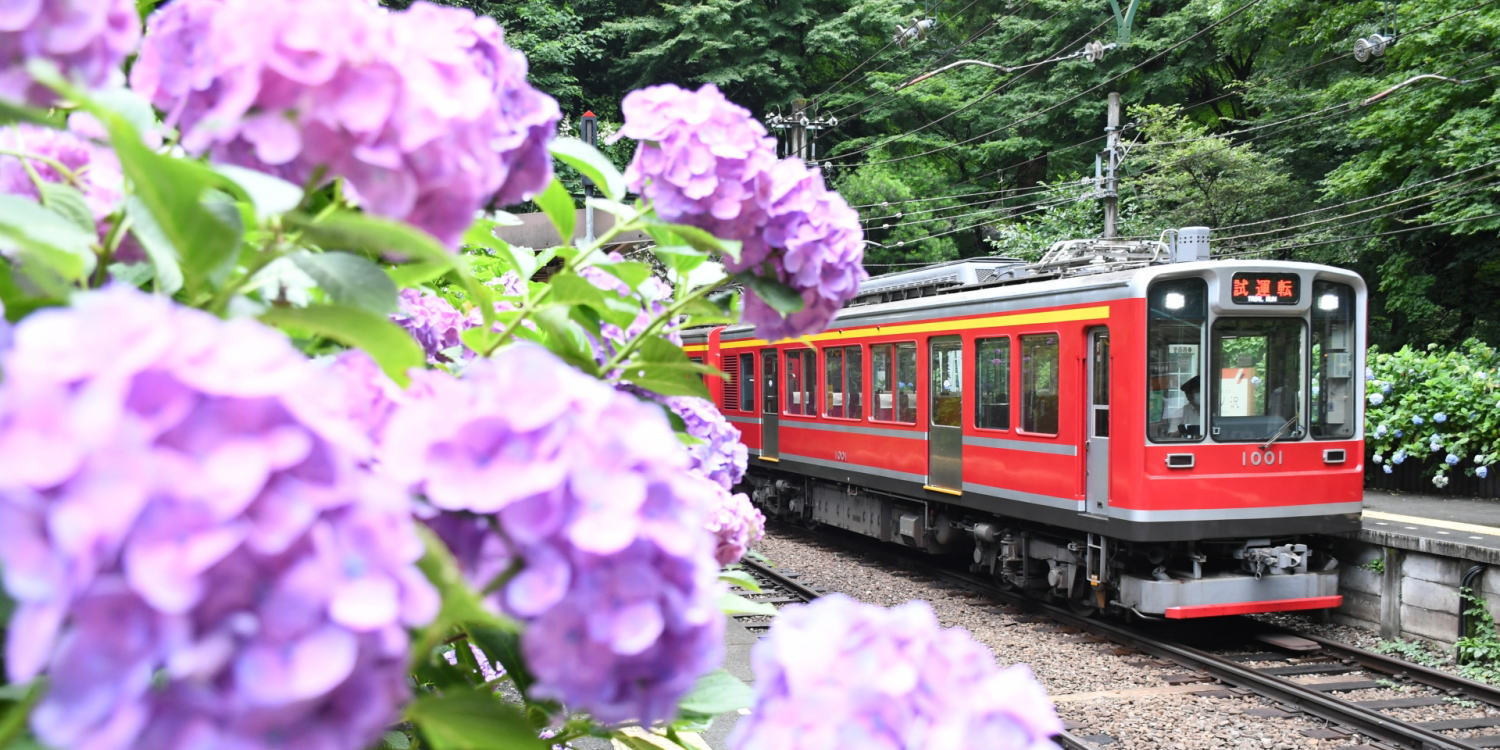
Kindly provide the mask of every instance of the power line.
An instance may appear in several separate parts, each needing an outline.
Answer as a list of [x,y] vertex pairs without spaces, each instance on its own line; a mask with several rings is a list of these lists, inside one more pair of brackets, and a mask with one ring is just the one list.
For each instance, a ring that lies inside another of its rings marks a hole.
[[[1500,183],[1491,183],[1472,190],[1450,193],[1439,190],[1374,207],[1282,228],[1221,238],[1218,242],[1225,243],[1273,234],[1292,233],[1291,237],[1278,238],[1285,240],[1351,225],[1366,223],[1409,211],[1416,208],[1428,207],[1441,201],[1453,199],[1491,190]],[[1487,179],[1495,175],[1484,175],[1452,186],[1455,187],[1482,179]],[[1375,215],[1349,221],[1340,220],[1377,211]],[[1314,231],[1308,228],[1331,222],[1340,222]],[[1421,201],[1412,205],[1398,206],[1413,201]]]
[[871,222],[902,218],[907,215],[928,213],[971,205],[979,205],[997,202],[1017,197],[1035,197],[1039,195],[1078,187],[1078,182],[1066,182],[1053,185],[1043,185],[1030,188],[1019,188],[1011,190],[988,191],[983,193],[974,193],[956,197],[964,197],[976,195],[989,195],[1002,194],[997,197],[967,203],[956,206],[942,206],[931,208],[906,211],[901,211],[887,216],[861,219],[862,222]]
[[1265,253],[1309,247],[1374,238],[1437,228],[1470,221],[1477,221],[1500,217],[1500,212],[1495,212],[1478,216],[1458,218],[1442,222],[1418,225],[1401,229],[1355,236],[1343,237],[1304,243],[1269,247],[1224,254],[1217,257],[1237,257],[1257,253]]
[[852,162],[827,165],[832,167],[869,166],[901,162],[906,160],[928,156],[979,140],[1011,128],[1059,108],[1122,78],[1127,75],[1159,59],[1214,29],[1265,0],[1248,0],[1244,4],[1184,39],[1149,57],[1144,61],[1073,96],[1039,111],[1029,114],[1000,127],[958,142],[924,152],[881,160],[865,162],[861,164]]
[[[827,88],[818,94],[810,98],[810,105],[814,105],[825,96],[834,93],[841,83],[893,45],[897,45],[898,35],[871,55],[847,72]],[[972,0],[967,4],[954,15],[961,17],[979,0]],[[967,40],[972,41],[977,35]],[[907,49],[903,47],[903,52]],[[994,24],[993,20],[990,25]]]
[[[1046,208],[1080,200],[1080,196],[1068,196],[1058,199],[1053,199],[998,208],[984,209],[967,213],[942,216],[883,225],[879,227],[866,227],[871,230],[876,229],[882,231],[893,230],[901,227],[912,226],[940,221],[948,221],[966,218],[978,215],[1002,213],[1021,208],[1029,208],[1033,207]],[[970,206],[962,206],[954,208],[962,209]]]

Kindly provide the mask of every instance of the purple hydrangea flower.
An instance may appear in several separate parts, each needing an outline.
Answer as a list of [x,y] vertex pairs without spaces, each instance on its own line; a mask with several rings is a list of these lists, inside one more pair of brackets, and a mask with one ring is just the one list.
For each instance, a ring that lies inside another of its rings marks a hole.
[[665,405],[682,418],[686,426],[688,434],[703,442],[688,447],[694,468],[727,489],[733,488],[743,478],[747,463],[747,449],[740,439],[740,431],[729,423],[713,403],[704,399],[684,396],[663,398]]
[[364,429],[365,433],[373,438],[380,434],[393,411],[404,397],[403,392],[367,353],[361,350],[346,350],[325,363],[333,376],[334,387],[329,388],[329,404]]
[[249,320],[225,321],[122,286],[75,295],[72,307],[41,310],[17,326],[0,385],[0,527],[7,531],[0,553],[5,587],[18,606],[9,627],[6,656],[9,680],[23,682],[45,673],[50,686],[30,718],[36,735],[49,746],[102,748],[281,747],[293,736],[312,747],[358,749],[377,739],[406,699],[407,630],[436,616],[438,597],[414,564],[424,550],[410,518],[410,499],[360,466],[369,446],[358,427],[325,406],[326,376],[276,332]]
[[[577,372],[535,344],[517,344],[469,364],[461,379],[434,370],[417,374],[428,395],[398,406],[382,437],[381,465],[393,477],[423,494],[440,513],[431,523],[459,559],[471,581],[481,587],[518,560],[525,566],[497,593],[494,604],[528,624],[522,636],[522,654],[538,679],[533,696],[556,699],[608,723],[669,718],[678,699],[721,657],[723,618],[716,608],[717,570],[705,516],[723,489],[688,469],[688,458],[659,408]],[[489,527],[494,521],[504,531],[503,539]]]
[[764,537],[765,516],[752,505],[746,493],[724,493],[722,502],[709,518],[708,529],[713,532],[717,541],[715,556],[721,566],[739,562],[754,544]]
[[26,70],[28,61],[45,60],[56,65],[66,77],[88,88],[100,88],[120,78],[120,66],[136,46],[142,34],[134,0],[23,0],[0,4],[0,98],[48,107],[56,102],[56,94],[44,85],[35,82]]
[[275,174],[300,184],[325,167],[331,177],[343,177],[352,197],[371,212],[409,221],[454,247],[480,210],[491,201],[507,205],[530,197],[548,184],[552,175],[548,146],[561,114],[555,101],[528,85],[526,57],[504,43],[501,29],[492,18],[420,1],[404,12],[388,12],[362,0],[177,0],[153,15],[131,78],[131,85],[167,113],[167,123],[180,126],[187,150]]
[[736,725],[728,743],[732,749],[759,747],[789,750],[853,747],[886,750],[913,748],[1023,748],[1035,750],[1052,746],[1048,738],[1063,729],[1042,687],[1025,664],[999,669],[989,651],[960,628],[942,628],[926,602],[913,601],[888,610],[838,595],[830,595],[805,606],[788,607],[779,613],[768,637],[752,650],[756,697],[754,709]]
[[453,350],[462,347],[461,332],[471,326],[469,317],[436,293],[423,289],[405,288],[400,291],[398,298],[398,311],[390,316],[391,320],[407,330],[422,347],[431,363],[442,363],[452,361]]
[[[33,177],[47,183],[66,184],[79,190],[95,222],[101,239],[108,235],[110,223],[107,219],[123,202],[123,173],[114,152],[99,146],[72,132],[27,124],[19,124],[0,129],[0,150],[37,156],[25,159],[8,154],[0,156],[0,192],[40,200],[40,192]],[[115,259],[124,262],[144,261],[144,254],[139,245],[128,238],[117,248]]]
[[821,175],[796,159],[776,160],[774,142],[746,110],[727,101],[712,83],[692,92],[667,84],[631,92],[622,103],[625,123],[615,137],[630,137],[642,142],[625,174],[629,186],[651,202],[658,215],[669,221],[697,226],[723,238],[743,243],[739,260],[725,258],[725,268],[732,273],[746,271],[772,278],[791,287],[803,300],[805,308],[785,318],[752,291],[746,294],[744,320],[756,325],[758,334],[769,339],[793,337],[821,330],[866,277],[862,264],[864,239],[857,215],[838,194],[827,190]]

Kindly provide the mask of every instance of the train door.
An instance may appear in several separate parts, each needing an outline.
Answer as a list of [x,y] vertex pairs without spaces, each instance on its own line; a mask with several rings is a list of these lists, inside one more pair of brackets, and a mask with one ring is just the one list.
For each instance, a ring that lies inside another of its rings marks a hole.
[[929,437],[928,488],[957,492],[962,490],[962,433],[963,405],[962,342],[958,336],[932,337],[928,340],[929,360]]
[[1088,423],[1086,429],[1086,484],[1087,506],[1089,512],[1104,513],[1108,500],[1109,478],[1109,383],[1110,379],[1109,334],[1107,327],[1090,328],[1088,335],[1089,351],[1086,415]]
[[779,353],[775,348],[761,349],[762,380],[762,423],[761,458],[769,460],[779,460],[778,437],[778,418],[780,406],[777,372]]

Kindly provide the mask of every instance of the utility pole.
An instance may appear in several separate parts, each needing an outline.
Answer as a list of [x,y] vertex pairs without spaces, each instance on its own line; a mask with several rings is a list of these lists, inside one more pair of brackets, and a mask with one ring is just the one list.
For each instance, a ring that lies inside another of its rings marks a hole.
[[[583,141],[592,147],[597,148],[597,117],[590,109],[582,115],[580,122],[580,134]],[[594,227],[594,208],[586,202],[585,209],[585,243],[592,243],[595,238]],[[583,181],[585,199],[592,197],[594,188],[592,181],[584,176]],[[569,243],[569,238],[562,238],[564,244]]]
[[775,131],[787,131],[784,135],[778,132],[779,149],[781,157],[795,157],[808,161],[816,161],[816,143],[809,135],[809,131],[816,131],[836,126],[839,121],[834,117],[821,117],[814,119],[808,117],[806,100],[799,98],[793,101],[790,115],[774,113],[765,119],[767,127]]
[[1120,96],[1118,92],[1110,92],[1108,96],[1108,110],[1106,131],[1107,145],[1096,163],[1096,180],[1102,176],[1098,174],[1098,165],[1102,161],[1103,170],[1099,196],[1103,200],[1104,212],[1104,222],[1103,239],[1113,239],[1117,237],[1118,210],[1117,168],[1121,160],[1119,145],[1120,121]]

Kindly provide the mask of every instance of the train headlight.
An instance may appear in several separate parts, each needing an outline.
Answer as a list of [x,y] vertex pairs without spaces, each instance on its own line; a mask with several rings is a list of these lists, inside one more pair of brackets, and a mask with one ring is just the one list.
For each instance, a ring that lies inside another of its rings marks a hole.
[[1318,306],[1320,310],[1328,311],[1337,310],[1340,304],[1338,295],[1330,293],[1319,296],[1318,302]]
[[1163,303],[1166,309],[1171,310],[1179,310],[1185,307],[1186,302],[1185,295],[1179,292],[1169,292],[1164,295],[1164,299]]

